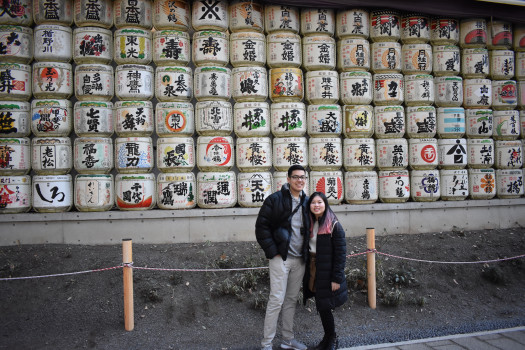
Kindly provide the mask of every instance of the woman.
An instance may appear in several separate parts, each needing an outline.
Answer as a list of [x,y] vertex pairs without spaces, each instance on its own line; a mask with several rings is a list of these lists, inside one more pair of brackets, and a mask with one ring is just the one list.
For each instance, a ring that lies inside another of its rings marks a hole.
[[326,196],[320,192],[314,192],[310,197],[308,203],[310,214],[310,230],[309,251],[306,271],[303,281],[304,304],[308,298],[315,296],[316,307],[320,315],[324,331],[324,337],[315,349],[320,350],[328,350],[337,349],[338,343],[332,310],[345,303],[348,297],[347,286],[344,271],[346,259],[346,248],[345,233],[336,216],[330,208]]

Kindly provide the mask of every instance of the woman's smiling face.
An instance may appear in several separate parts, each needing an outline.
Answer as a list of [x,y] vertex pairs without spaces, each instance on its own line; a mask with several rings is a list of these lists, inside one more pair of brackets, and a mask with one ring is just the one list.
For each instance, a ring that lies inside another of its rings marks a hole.
[[323,214],[325,210],[325,204],[323,200],[320,196],[315,196],[312,200],[310,206],[310,210],[314,215],[316,218],[320,218]]

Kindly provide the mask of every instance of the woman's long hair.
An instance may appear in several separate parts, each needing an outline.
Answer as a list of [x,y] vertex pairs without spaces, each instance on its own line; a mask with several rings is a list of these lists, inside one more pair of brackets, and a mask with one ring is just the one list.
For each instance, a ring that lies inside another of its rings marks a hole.
[[307,205],[309,211],[310,223],[310,235],[313,231],[314,221],[315,218],[311,211],[310,206],[312,202],[315,197],[320,197],[323,201],[325,205],[325,210],[323,214],[319,220],[319,224],[318,235],[325,234],[331,234],[332,229],[333,225],[337,220],[336,216],[331,209],[329,204],[327,198],[324,193],[320,192],[315,192],[310,195]]

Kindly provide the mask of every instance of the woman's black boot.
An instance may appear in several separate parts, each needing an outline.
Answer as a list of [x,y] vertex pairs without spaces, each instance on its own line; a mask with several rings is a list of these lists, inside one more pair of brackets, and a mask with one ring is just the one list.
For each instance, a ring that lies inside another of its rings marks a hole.
[[328,350],[336,350],[338,347],[338,339],[336,334],[334,333],[329,339],[327,344],[325,348],[323,349]]
[[319,344],[313,349],[315,350],[325,350],[326,347],[330,338],[329,336],[325,334],[323,338]]

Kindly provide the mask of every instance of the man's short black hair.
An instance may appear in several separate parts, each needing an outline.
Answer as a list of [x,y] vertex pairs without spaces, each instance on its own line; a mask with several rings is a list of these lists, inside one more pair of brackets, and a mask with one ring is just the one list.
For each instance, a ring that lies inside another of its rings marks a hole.
[[301,165],[295,164],[296,165],[292,165],[288,170],[287,175],[290,178],[293,172],[293,171],[297,170],[301,170],[305,172],[306,174],[306,172],[305,168]]

